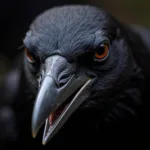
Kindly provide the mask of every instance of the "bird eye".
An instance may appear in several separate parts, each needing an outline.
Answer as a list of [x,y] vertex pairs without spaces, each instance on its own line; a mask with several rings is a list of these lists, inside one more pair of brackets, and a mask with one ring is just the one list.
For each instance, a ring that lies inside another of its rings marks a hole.
[[100,46],[96,51],[94,55],[94,58],[99,61],[99,60],[103,60],[104,59],[108,56],[109,50],[109,45],[104,43],[105,44],[101,44]]
[[29,53],[28,48],[25,48],[24,50],[27,58],[30,63],[31,63],[35,62],[34,57]]

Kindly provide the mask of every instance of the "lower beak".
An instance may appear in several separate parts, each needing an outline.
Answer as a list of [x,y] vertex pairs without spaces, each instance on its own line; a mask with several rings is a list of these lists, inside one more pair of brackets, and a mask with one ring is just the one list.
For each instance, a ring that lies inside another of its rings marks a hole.
[[53,78],[49,76],[46,76],[43,81],[40,89],[36,99],[33,111],[32,122],[32,134],[35,138],[41,126],[45,123],[45,127],[43,137],[43,142],[42,140],[43,145],[47,143],[58,131],[65,123],[76,109],[84,102],[89,95],[88,88],[91,85],[92,79],[84,75],[77,78],[73,74],[72,76],[68,82],[62,87],[58,88]]

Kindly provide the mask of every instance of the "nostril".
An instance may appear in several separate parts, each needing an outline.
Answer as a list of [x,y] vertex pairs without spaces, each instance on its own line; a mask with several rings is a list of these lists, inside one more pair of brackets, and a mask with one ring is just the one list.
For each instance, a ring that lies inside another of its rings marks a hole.
[[71,75],[69,74],[64,74],[61,76],[60,77],[58,81],[59,81],[59,86],[61,87],[65,85],[69,80],[71,77]]
[[42,71],[40,75],[38,80],[39,82],[39,86],[40,88],[44,75],[44,71]]
[[41,86],[42,80],[42,76],[40,75],[38,80],[39,84],[39,88]]

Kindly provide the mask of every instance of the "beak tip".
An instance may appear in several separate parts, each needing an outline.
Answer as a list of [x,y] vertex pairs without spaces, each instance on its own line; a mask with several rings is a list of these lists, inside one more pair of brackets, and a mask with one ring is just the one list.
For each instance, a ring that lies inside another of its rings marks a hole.
[[39,124],[36,119],[36,122],[33,118],[32,120],[32,129],[31,127],[32,133],[32,137],[35,138],[36,138],[37,135],[42,125],[43,124],[39,125]]
[[44,146],[46,145],[46,141],[44,139],[42,142],[43,147]]
[[38,127],[32,125],[32,137],[35,138],[36,138],[36,137],[38,133],[39,129]]
[[36,132],[32,132],[32,137],[35,138],[36,138],[37,135]]

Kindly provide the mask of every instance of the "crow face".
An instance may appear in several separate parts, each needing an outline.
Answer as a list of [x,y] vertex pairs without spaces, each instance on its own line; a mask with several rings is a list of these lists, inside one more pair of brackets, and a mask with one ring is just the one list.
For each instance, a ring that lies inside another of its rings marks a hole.
[[24,40],[25,50],[25,66],[27,78],[32,91],[36,95],[36,99],[33,112],[32,127],[33,136],[35,137],[42,124],[46,121],[45,129],[43,137],[43,144],[49,141],[65,123],[71,116],[81,105],[85,106],[93,102],[92,97],[96,94],[99,98],[99,100],[95,100],[95,104],[99,103],[107,97],[108,97],[108,91],[113,91],[126,81],[132,65],[129,47],[124,37],[123,29],[120,26],[109,14],[97,8],[90,6],[73,6],[69,6],[55,7],[39,15],[32,23],[29,30],[26,35]]

